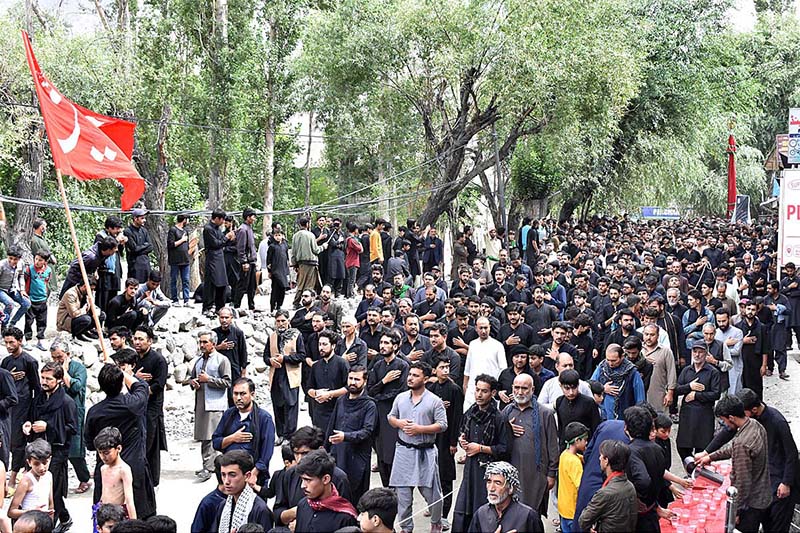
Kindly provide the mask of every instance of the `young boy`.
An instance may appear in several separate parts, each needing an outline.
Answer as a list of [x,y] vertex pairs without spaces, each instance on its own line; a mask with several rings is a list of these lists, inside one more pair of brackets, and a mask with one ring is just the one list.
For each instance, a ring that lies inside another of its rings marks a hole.
[[283,477],[287,470],[296,464],[294,453],[289,442],[285,442],[281,448],[282,460],[284,465],[284,469],[274,472],[269,481],[269,483],[266,487],[255,485],[254,489],[265,501],[276,497],[277,487],[281,486],[283,482]]
[[606,416],[605,411],[602,406],[603,406],[604,396],[604,386],[599,382],[595,380],[589,380],[588,383],[593,396],[593,398],[598,407],[602,421],[606,421]]
[[375,488],[369,490],[359,499],[357,508],[359,513],[358,518],[360,528],[363,533],[393,533],[393,527],[397,512],[397,496],[393,490],[386,488]]
[[684,488],[689,488],[693,485],[691,480],[678,477],[670,472],[672,457],[672,453],[670,437],[672,424],[671,418],[667,415],[662,413],[657,416],[654,423],[656,436],[655,441],[663,450],[665,457],[665,465],[664,480],[668,482],[658,496],[658,504],[666,508],[668,504],[674,500],[676,495],[680,497],[681,493],[675,484],[679,485]]
[[24,332],[26,341],[32,340],[32,327],[34,320],[36,323],[37,349],[45,351],[44,341],[47,319],[47,300],[49,295],[50,279],[52,274],[48,262],[51,256],[48,252],[41,250],[34,256],[34,261],[32,265],[28,265],[24,268],[25,292],[29,295],[31,304],[26,313]]
[[571,533],[578,530],[575,521],[575,513],[578,491],[583,471],[583,458],[581,454],[585,451],[588,440],[589,429],[583,423],[575,421],[568,424],[564,431],[564,438],[568,448],[561,454],[559,462],[557,505],[560,518],[560,525],[562,533]]
[[95,515],[95,519],[96,523],[94,533],[110,533],[116,524],[125,520],[127,515],[124,508],[120,505],[108,504],[101,504],[98,509]]
[[99,432],[94,440],[94,446],[104,464],[101,468],[102,490],[100,501],[93,506],[94,513],[102,503],[109,504],[122,505],[126,512],[129,519],[136,519],[136,510],[133,495],[131,467],[121,459],[120,455],[122,448],[122,437],[120,431],[115,427],[106,427]]
[[51,445],[43,439],[37,439],[25,446],[25,456],[29,470],[21,479],[9,506],[8,517],[15,520],[22,516],[26,511],[33,510],[47,512],[52,520],[54,515],[53,482],[52,473],[48,471],[52,453]]

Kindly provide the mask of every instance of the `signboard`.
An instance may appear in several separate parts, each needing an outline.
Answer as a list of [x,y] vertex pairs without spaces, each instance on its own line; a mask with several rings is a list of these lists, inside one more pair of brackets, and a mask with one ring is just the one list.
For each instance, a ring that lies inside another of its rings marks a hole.
[[779,224],[779,266],[783,266],[788,262],[800,263],[800,170],[784,170],[780,189]]
[[800,108],[793,108],[789,109],[788,134],[787,162],[789,165],[800,164]]
[[677,220],[681,217],[677,208],[649,207],[641,207],[641,215],[643,219],[654,219]]
[[735,207],[732,214],[731,224],[751,224],[750,207],[750,199],[749,195],[737,195],[736,200]]

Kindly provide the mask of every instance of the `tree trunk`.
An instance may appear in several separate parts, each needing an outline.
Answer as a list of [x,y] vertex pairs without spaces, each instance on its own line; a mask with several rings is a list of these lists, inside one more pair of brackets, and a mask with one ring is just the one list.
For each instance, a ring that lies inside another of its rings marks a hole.
[[[270,61],[265,61],[266,76],[267,80],[266,87],[266,99],[268,107],[268,113],[266,122],[265,143],[265,175],[263,209],[266,213],[274,210],[274,181],[275,171],[274,167],[275,147],[275,131],[276,127],[275,114],[275,96],[273,80],[270,70]],[[262,221],[262,235],[265,239],[270,230],[273,218],[271,214],[265,214]],[[269,40],[271,49],[277,38],[277,23],[272,19],[269,23]]]
[[305,206],[307,209],[310,205],[311,179],[311,166],[312,134],[314,119],[314,113],[312,110],[309,114],[309,126],[307,152],[304,172],[305,182]]
[[573,189],[573,194],[566,198],[559,212],[559,223],[569,220],[573,217],[575,211],[585,200],[587,195],[586,191],[581,188]]
[[210,136],[209,157],[210,155],[211,165],[209,170],[208,187],[208,208],[212,210],[216,209],[222,206],[224,199],[224,175],[222,171],[219,159],[221,156],[218,152],[217,148],[219,140],[219,135],[217,129],[212,129]]

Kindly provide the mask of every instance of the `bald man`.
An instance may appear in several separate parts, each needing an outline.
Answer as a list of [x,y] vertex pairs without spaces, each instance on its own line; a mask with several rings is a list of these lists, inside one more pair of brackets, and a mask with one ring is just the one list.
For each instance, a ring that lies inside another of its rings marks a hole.
[[[570,354],[562,352],[557,357],[555,367],[557,374],[556,378],[548,380],[544,383],[541,391],[538,397],[539,404],[554,408],[556,400],[564,394],[561,384],[557,376],[562,372],[569,369],[574,369],[574,359]],[[579,380],[579,393],[587,396],[592,397],[591,389],[587,382],[583,380]]]

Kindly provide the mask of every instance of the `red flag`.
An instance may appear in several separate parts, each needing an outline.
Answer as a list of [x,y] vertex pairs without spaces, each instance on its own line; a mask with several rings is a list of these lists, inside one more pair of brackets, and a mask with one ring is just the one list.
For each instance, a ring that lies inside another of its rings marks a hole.
[[55,167],[65,174],[84,180],[112,178],[120,182],[124,190],[121,200],[122,210],[129,210],[144,192],[145,184],[131,162],[134,140],[134,123],[95,113],[72,102],[63,96],[42,73],[32,50],[28,33],[22,31],[28,64],[32,74],[41,112],[47,132]]
[[735,208],[737,192],[736,177],[735,154],[737,149],[734,137],[731,133],[728,141],[729,145],[727,150],[728,156],[728,194],[727,215],[730,216]]

